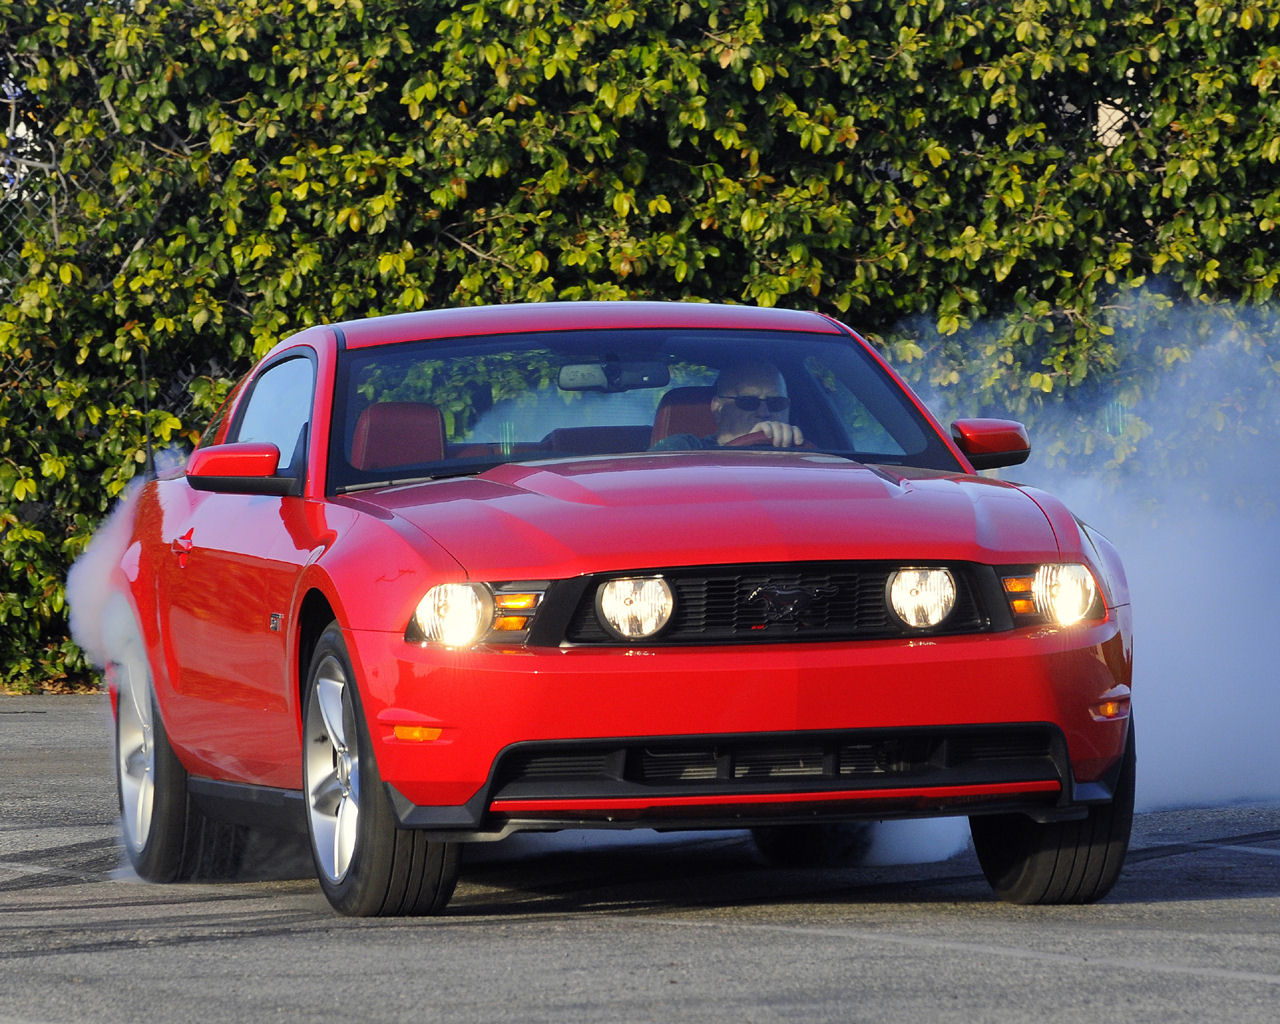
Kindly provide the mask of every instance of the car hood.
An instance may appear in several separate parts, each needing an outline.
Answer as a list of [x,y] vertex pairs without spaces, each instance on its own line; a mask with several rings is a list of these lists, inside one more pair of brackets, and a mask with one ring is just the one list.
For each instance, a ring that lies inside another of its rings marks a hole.
[[593,571],[658,568],[677,565],[850,559],[961,560],[1009,564],[1057,558],[1054,530],[1038,504],[1018,487],[982,477],[894,467],[873,467],[826,455],[744,451],[655,454],[502,465],[477,476],[394,487],[345,499],[380,516],[395,516],[424,533],[453,556],[473,577],[495,580],[561,578]]

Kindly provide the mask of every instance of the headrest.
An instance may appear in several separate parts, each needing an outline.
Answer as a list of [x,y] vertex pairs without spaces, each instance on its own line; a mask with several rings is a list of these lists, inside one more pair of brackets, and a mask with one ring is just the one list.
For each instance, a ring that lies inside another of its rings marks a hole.
[[711,409],[711,401],[715,395],[715,386],[685,386],[670,389],[662,398],[656,411],[651,439],[651,445],[671,435],[688,434],[704,437],[716,434],[717,425]]
[[410,402],[382,402],[366,407],[357,421],[353,435],[350,461],[353,467],[362,470],[372,470],[438,461],[444,458],[445,448],[443,419],[439,409],[434,405]]

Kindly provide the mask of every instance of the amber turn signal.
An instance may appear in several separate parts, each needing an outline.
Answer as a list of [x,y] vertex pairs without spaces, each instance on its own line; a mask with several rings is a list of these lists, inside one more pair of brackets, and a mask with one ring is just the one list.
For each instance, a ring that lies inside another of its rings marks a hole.
[[442,733],[442,729],[438,727],[431,727],[412,725],[396,725],[393,729],[393,734],[396,739],[414,742],[430,742],[438,739]]

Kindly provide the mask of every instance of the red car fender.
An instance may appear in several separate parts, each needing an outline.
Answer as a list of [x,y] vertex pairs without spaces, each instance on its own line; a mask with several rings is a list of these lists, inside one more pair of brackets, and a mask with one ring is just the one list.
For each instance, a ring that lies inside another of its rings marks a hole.
[[1025,486],[1021,488],[1043,511],[1057,539],[1061,558],[1065,562],[1079,561],[1091,569],[1109,607],[1128,606],[1130,602],[1128,582],[1118,552],[1105,537],[1078,519],[1057,497],[1036,488]]
[[[403,633],[417,605],[430,587],[438,583],[467,580],[467,572],[442,546],[401,518],[353,499],[351,503],[333,500],[325,506],[327,515],[344,517],[342,523],[332,523],[336,537],[314,560],[303,575],[301,589],[323,580],[316,588],[327,596],[344,629],[362,629]],[[370,573],[370,565],[380,566],[383,571]],[[345,595],[345,601],[336,597],[339,592]]]

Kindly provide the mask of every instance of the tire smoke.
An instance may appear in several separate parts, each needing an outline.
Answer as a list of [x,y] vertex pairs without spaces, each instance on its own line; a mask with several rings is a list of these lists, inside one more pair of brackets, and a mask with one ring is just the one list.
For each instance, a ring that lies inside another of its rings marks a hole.
[[[119,648],[118,638],[109,635],[107,608],[113,593],[113,579],[119,571],[132,535],[138,496],[145,482],[144,476],[136,476],[127,483],[121,496],[105,519],[98,526],[85,550],[73,563],[68,572],[65,589],[71,637],[95,667],[104,670],[112,652]],[[153,460],[156,475],[161,478],[182,475],[191,452],[186,445],[173,445],[154,451]]]
[[107,517],[98,527],[85,551],[75,560],[68,573],[66,584],[66,598],[69,609],[69,625],[72,638],[96,668],[104,669],[109,659],[109,651],[117,649],[106,633],[107,606],[112,592],[111,581],[123,558],[132,532],[137,493],[141,488],[141,480],[134,480]]
[[[1146,426],[1132,453],[1117,465],[1079,463],[1062,470],[1035,470],[1036,448],[1053,444],[1053,431],[1032,430],[1032,462],[1007,474],[1056,493],[1079,516],[1114,542],[1124,560],[1132,594],[1135,636],[1134,709],[1138,747],[1137,803],[1139,811],[1280,799],[1280,746],[1273,736],[1280,717],[1280,687],[1276,667],[1276,596],[1280,591],[1280,369],[1264,346],[1249,347],[1225,325],[1218,336],[1152,385],[1131,412]],[[1069,408],[1060,431],[1115,417],[1115,403],[1100,402],[1089,408]],[[1257,332],[1258,338],[1280,337],[1280,318]]]

